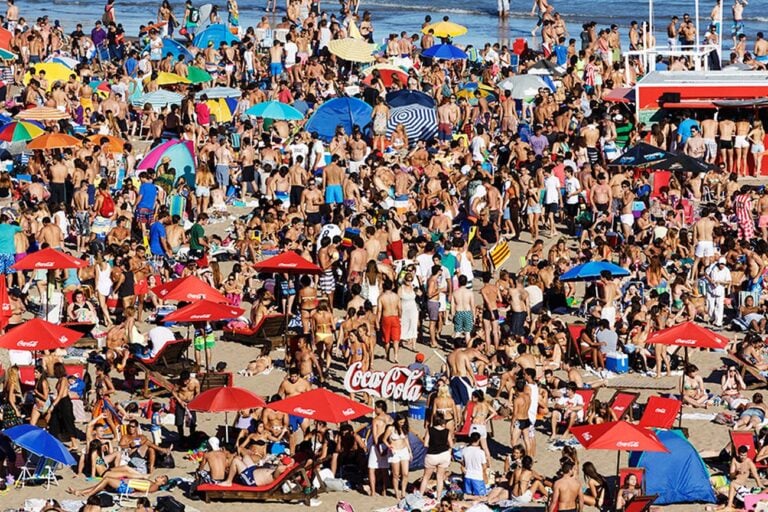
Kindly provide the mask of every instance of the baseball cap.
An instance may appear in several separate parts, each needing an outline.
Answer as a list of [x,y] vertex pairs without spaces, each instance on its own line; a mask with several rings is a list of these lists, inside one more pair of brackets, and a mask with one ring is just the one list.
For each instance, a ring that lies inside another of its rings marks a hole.
[[422,363],[425,359],[425,355],[422,353],[417,353],[415,357],[416,362]]
[[220,447],[220,442],[218,438],[216,437],[210,437],[208,440],[208,444],[211,450],[214,451],[218,451]]

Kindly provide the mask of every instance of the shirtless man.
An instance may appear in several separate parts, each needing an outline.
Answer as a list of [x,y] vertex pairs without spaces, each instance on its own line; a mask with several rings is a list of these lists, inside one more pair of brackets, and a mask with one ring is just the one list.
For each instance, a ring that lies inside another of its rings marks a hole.
[[181,219],[179,215],[173,215],[170,223],[166,227],[166,238],[168,245],[173,255],[177,254],[183,245],[187,240],[187,235],[181,223]]
[[749,121],[743,118],[735,121],[734,155],[735,153],[735,171],[738,177],[747,176],[749,172],[747,158],[749,152],[750,144],[747,137],[751,129],[751,125]]
[[355,236],[352,240],[354,247],[349,256],[348,284],[350,285],[358,283],[362,284],[362,277],[369,260],[363,239],[359,236]]
[[734,143],[735,123],[730,118],[725,118],[718,121],[719,141],[719,145],[721,161],[726,164],[726,172],[732,172],[734,168]]
[[575,512],[584,510],[584,497],[581,484],[576,475],[573,461],[565,461],[561,466],[561,474],[564,475],[553,484],[553,492],[550,501],[548,512]]
[[526,334],[525,327],[525,323],[530,313],[530,306],[528,294],[523,285],[523,280],[512,274],[511,279],[514,286],[509,290],[510,316],[510,331],[513,336],[523,336]]
[[301,193],[301,208],[308,225],[314,226],[316,233],[320,229],[322,222],[322,217],[320,213],[320,207],[323,203],[323,194],[317,187],[316,179],[310,178],[307,183],[307,188]]
[[80,186],[74,194],[75,224],[77,235],[77,243],[78,251],[85,252],[87,245],[90,240],[91,228],[91,214],[89,205],[88,184],[87,180],[82,180]]
[[[451,394],[456,404],[461,408],[465,407],[469,401],[471,390],[476,387],[475,372],[472,363],[477,361],[479,365],[487,365],[489,362],[488,358],[481,352],[480,348],[484,342],[482,339],[475,339],[470,346],[465,347],[461,346],[453,351],[447,358],[450,379]],[[482,373],[478,367],[477,373]]]
[[445,236],[452,230],[452,219],[445,214],[445,206],[441,203],[435,206],[433,215],[430,220],[429,227],[430,232]]
[[371,438],[374,442],[370,449],[368,459],[369,480],[370,482],[369,495],[372,496],[376,494],[376,478],[379,472],[384,479],[385,485],[384,495],[386,493],[386,472],[389,468],[386,457],[381,457],[377,450],[378,441],[389,425],[393,424],[393,419],[387,412],[387,405],[385,400],[376,400],[374,407],[375,416],[372,421],[371,428]]
[[223,482],[226,478],[226,473],[228,465],[228,453],[220,448],[220,443],[218,438],[211,436],[208,440],[209,451],[205,452],[197,471],[206,470],[214,482]]
[[602,297],[604,304],[602,308],[601,318],[607,320],[609,323],[612,330],[616,319],[616,302],[621,296],[619,288],[615,280],[609,270],[602,270],[600,277],[600,281],[603,286],[603,297]]
[[707,163],[714,164],[717,156],[718,146],[716,140],[718,132],[718,122],[713,118],[708,118],[701,121],[700,125],[701,127],[701,133],[706,149],[705,160]]
[[474,320],[475,302],[473,290],[467,288],[468,281],[467,276],[462,274],[458,279],[459,286],[453,293],[451,299],[451,310],[453,318],[455,336],[459,337],[463,334],[466,344],[469,344],[471,334],[474,327]]
[[753,52],[755,60],[760,63],[764,65],[768,65],[768,42],[764,37],[763,32],[757,32]]
[[338,154],[334,154],[330,164],[324,167],[322,178],[322,185],[325,192],[325,203],[330,204],[342,204],[344,201],[343,187],[344,175],[344,170],[339,163],[341,160]]
[[385,346],[386,352],[386,359],[390,362],[390,351],[394,346],[394,363],[398,362],[399,345],[401,340],[401,329],[400,318],[402,314],[402,309],[401,300],[398,294],[393,291],[394,285],[391,280],[385,279],[382,286],[383,291],[379,297],[377,309],[378,321],[382,334],[382,340]]
[[437,113],[438,117],[438,139],[444,144],[452,140],[455,127],[457,126],[461,115],[460,109],[456,103],[456,96],[452,94],[449,98],[444,98],[442,104],[438,109]]
[[365,160],[369,153],[368,144],[363,140],[361,131],[357,131],[349,142],[348,145],[350,153],[349,172],[352,173],[358,173],[361,165],[363,165]]
[[524,379],[518,378],[515,383],[515,393],[512,402],[512,427],[510,431],[511,446],[515,446],[519,443],[521,439],[526,450],[526,453],[530,453],[530,439],[528,435],[528,430],[531,425],[528,416],[531,401],[530,397],[525,391],[526,387]]
[[252,194],[256,194],[258,190],[259,185],[256,180],[255,163],[257,155],[249,137],[242,137],[241,146],[239,157],[241,168],[241,174],[240,178],[241,186],[241,197],[245,199],[249,185]]
[[586,147],[589,163],[593,165],[599,162],[600,158],[600,152],[597,148],[597,145],[600,138],[600,132],[597,126],[593,121],[581,128],[580,135],[584,138],[584,142]]
[[499,316],[498,305],[501,301],[501,295],[496,282],[492,280],[492,271],[484,274],[483,280],[484,284],[480,291],[481,296],[483,300],[483,312],[482,317],[486,343],[494,347],[498,348],[500,337]]
[[691,279],[693,283],[697,282],[700,262],[704,268],[708,268],[715,254],[715,250],[713,232],[718,223],[715,218],[715,210],[703,209],[702,216],[694,225],[693,232],[693,239],[695,260],[693,265]]
[[613,193],[607,181],[607,176],[603,173],[598,174],[598,183],[591,188],[590,192],[590,201],[595,215],[604,214],[610,218],[610,209],[613,199]]
[[635,195],[631,188],[630,181],[624,180],[621,185],[622,194],[621,195],[620,220],[622,229],[625,239],[629,237],[633,232],[634,219],[633,206],[635,199]]
[[742,445],[737,448],[735,457],[732,459],[729,470],[728,502],[725,510],[734,510],[734,500],[738,494],[742,497],[747,494],[751,494],[751,487],[747,487],[747,481],[751,476],[755,481],[757,487],[764,487],[754,462],[748,457],[748,446]]
[[298,371],[300,376],[308,382],[312,384],[322,384],[324,381],[324,376],[318,359],[314,351],[310,347],[306,337],[302,335],[298,339],[297,343],[298,347],[294,357],[293,362]]
[[60,227],[56,224],[51,222],[51,218],[46,216],[42,221],[42,226],[37,236],[37,239],[40,245],[45,244],[54,249],[61,250],[64,248],[63,240],[64,240],[63,234]]
[[54,157],[54,162],[50,167],[51,178],[50,187],[51,194],[50,199],[50,204],[67,204],[69,203],[66,191],[66,181],[69,174],[67,168],[63,163],[61,157]]
[[188,410],[187,406],[200,392],[200,382],[191,376],[189,371],[184,370],[180,373],[178,384],[172,393],[172,395],[176,403],[175,414],[175,425],[182,443],[186,442],[187,438],[184,434],[184,426],[188,419],[190,437],[192,437],[196,430],[196,415],[194,411]]

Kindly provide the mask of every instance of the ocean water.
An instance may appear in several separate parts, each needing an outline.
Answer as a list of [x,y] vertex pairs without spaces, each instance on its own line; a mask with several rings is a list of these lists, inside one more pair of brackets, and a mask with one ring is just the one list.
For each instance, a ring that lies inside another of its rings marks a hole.
[[[529,37],[537,18],[529,16],[533,0],[510,0],[510,17],[502,23],[497,16],[497,0],[361,0],[360,11],[369,10],[372,14],[375,39],[380,42],[390,33],[399,33],[404,30],[413,33],[418,32],[426,14],[436,21],[445,16],[469,28],[467,35],[456,39],[456,43],[479,45],[489,42],[509,43],[520,37]],[[631,20],[641,23],[648,19],[648,2],[644,0],[550,0],[566,22],[570,37],[578,39],[582,24],[594,20],[600,28],[615,23],[619,26],[626,46],[626,34]],[[23,17],[32,18],[46,14],[52,19],[60,20],[68,32],[80,21],[86,27],[92,27],[94,21],[100,18],[105,1],[73,0],[16,0]],[[155,21],[160,0],[116,0],[117,19],[126,29],[129,35],[135,35],[140,24]],[[687,13],[694,17],[695,5],[692,0],[665,0],[654,3],[654,30],[658,44],[666,42],[665,28],[672,16]],[[768,0],[752,0],[744,11],[745,31],[750,38],[758,31],[768,29]],[[265,13],[266,0],[239,0],[241,26],[255,25]],[[702,0],[700,7],[700,26],[702,31],[706,28],[714,0]],[[724,0],[724,41],[729,41],[731,24],[731,0]],[[321,9],[330,12],[339,12],[339,1],[321,1]],[[181,19],[183,12],[183,1],[171,0],[177,18]],[[278,19],[285,8],[285,0],[278,0]],[[225,12],[226,0],[212,2],[219,5],[220,12]]]

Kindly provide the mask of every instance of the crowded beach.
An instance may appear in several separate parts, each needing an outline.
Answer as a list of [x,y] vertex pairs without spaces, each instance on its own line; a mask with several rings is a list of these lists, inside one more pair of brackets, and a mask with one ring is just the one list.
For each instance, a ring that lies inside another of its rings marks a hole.
[[0,494],[7,509],[33,512],[118,510],[205,511],[262,502],[276,512],[298,506],[341,512],[768,510],[768,407],[764,395],[768,378],[766,271],[768,267],[768,196],[764,187],[766,40],[758,28],[744,25],[745,0],[703,6],[701,20],[683,12],[660,25],[668,37],[660,45],[646,19],[625,26],[569,23],[548,0],[533,3],[531,37],[476,46],[461,43],[467,28],[439,15],[390,35],[375,31],[376,15],[353,0],[332,6],[309,0],[266,3],[266,14],[241,13],[235,0],[221,6],[162,3],[136,34],[121,25],[122,4],[111,1],[73,27],[9,0],[0,32],[0,287]]

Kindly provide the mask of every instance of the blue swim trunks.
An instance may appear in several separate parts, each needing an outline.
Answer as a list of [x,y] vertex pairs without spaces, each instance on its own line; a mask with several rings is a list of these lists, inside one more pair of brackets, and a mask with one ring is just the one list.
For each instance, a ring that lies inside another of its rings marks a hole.
[[0,273],[5,274],[11,274],[15,272],[12,268],[15,263],[16,263],[14,254],[0,253]]
[[270,64],[270,75],[273,76],[278,76],[282,74],[283,72],[283,67],[282,63],[274,63],[274,62]]
[[325,202],[328,204],[332,204],[334,203],[339,204],[343,203],[343,191],[341,185],[335,184],[333,185],[327,185],[325,191]]

